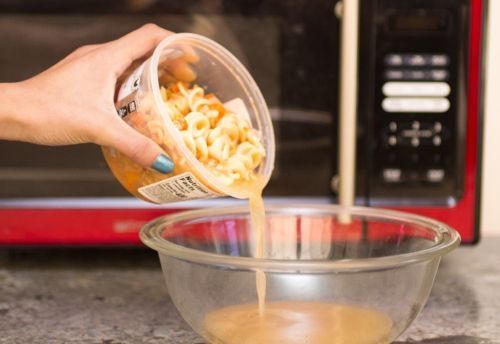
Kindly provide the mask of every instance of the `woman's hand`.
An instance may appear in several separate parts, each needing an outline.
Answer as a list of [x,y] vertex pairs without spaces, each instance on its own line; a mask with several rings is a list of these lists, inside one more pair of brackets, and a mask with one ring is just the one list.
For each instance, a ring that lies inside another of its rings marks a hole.
[[151,167],[166,174],[173,169],[173,163],[155,142],[139,133],[129,126],[118,116],[114,106],[114,96],[117,80],[134,61],[149,54],[161,40],[172,33],[152,24],[148,24],[116,40],[103,44],[84,46],[76,50],[51,68],[32,78],[18,83],[0,84],[0,99],[2,103],[0,110],[0,139],[15,140],[47,145],[67,145],[91,142],[95,144],[114,147],[142,166]]

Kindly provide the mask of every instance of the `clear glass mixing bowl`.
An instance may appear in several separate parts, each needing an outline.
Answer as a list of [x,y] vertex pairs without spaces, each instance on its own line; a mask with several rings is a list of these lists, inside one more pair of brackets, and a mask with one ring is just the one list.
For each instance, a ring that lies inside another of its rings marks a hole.
[[[298,302],[298,312],[302,303],[324,303],[348,306],[376,311],[390,319],[390,332],[383,338],[374,339],[357,337],[343,338],[342,343],[381,343],[393,341],[409,326],[422,309],[429,295],[442,255],[459,246],[460,238],[456,231],[444,224],[428,218],[399,212],[370,208],[343,208],[331,205],[302,205],[298,206],[272,206],[267,208],[265,259],[255,259],[255,240],[247,207],[217,208],[184,212],[159,218],[145,225],[141,232],[141,238],[146,245],[158,251],[168,290],[172,300],[183,317],[192,328],[211,343],[232,343],[208,332],[206,322],[208,313],[230,306],[257,303],[255,275],[257,270],[265,271],[267,278],[267,291],[266,302]],[[250,333],[243,343],[263,344],[256,333],[255,337]],[[311,332],[308,337],[294,339],[293,343],[309,343],[315,334]],[[342,313],[331,326],[342,331]],[[366,324],[351,324],[362,330]],[[349,217],[351,222],[339,221]]]

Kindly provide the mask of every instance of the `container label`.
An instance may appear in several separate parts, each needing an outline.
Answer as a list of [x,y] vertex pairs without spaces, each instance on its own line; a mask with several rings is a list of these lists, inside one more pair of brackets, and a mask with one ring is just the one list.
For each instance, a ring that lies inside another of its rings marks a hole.
[[137,100],[134,99],[130,101],[122,101],[120,102],[118,107],[117,108],[118,115],[123,119],[129,114],[136,111],[137,109]]
[[122,84],[118,93],[117,101],[119,101],[138,90],[140,85],[141,77],[147,60],[146,60],[130,74]]
[[165,203],[189,200],[209,198],[220,196],[220,195],[208,189],[208,188],[195,178],[193,174],[189,172],[186,172],[179,175],[139,188],[138,192],[148,200],[155,203]]

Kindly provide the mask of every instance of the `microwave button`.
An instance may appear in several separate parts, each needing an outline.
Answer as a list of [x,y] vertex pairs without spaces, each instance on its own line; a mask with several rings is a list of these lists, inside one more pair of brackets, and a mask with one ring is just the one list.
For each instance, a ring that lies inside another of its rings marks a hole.
[[430,60],[430,64],[433,66],[447,66],[449,63],[449,59],[447,55],[443,54],[435,54],[431,56]]
[[417,112],[428,113],[443,113],[449,110],[450,106],[449,100],[445,98],[431,97],[387,97],[382,102],[382,106],[383,110],[389,113],[399,112],[406,113],[410,112],[413,113]]
[[402,178],[402,173],[401,169],[393,168],[387,168],[382,170],[382,176],[384,181],[388,183],[396,183],[401,182]]
[[384,76],[386,80],[390,80],[397,81],[401,80],[416,81],[445,81],[448,79],[449,75],[448,71],[443,69],[388,69],[384,71]]
[[389,66],[399,66],[403,65],[403,56],[400,54],[387,54],[385,58],[385,64]]
[[447,70],[439,69],[434,69],[430,71],[430,75],[432,80],[439,81],[447,80],[449,75],[448,71]]
[[390,69],[385,71],[385,78],[389,80],[400,80],[405,78],[404,75],[406,74],[401,70],[396,70]]
[[419,142],[415,139],[422,140],[431,139],[434,133],[430,130],[421,128],[419,122],[413,123],[413,128],[411,129],[402,130],[401,133],[401,137],[405,139],[409,139],[412,146],[417,146],[422,142]]
[[429,169],[426,174],[426,178],[428,182],[434,183],[438,183],[443,181],[444,180],[445,172],[443,169]]
[[420,96],[443,97],[448,96],[450,92],[450,87],[448,83],[442,82],[397,82],[392,81],[384,83],[382,89],[384,96]]
[[407,69],[405,70],[404,71],[404,79],[407,80],[418,81],[425,80],[429,80],[431,79],[431,75],[429,70],[417,69]]
[[414,67],[419,66],[423,66],[427,65],[427,60],[425,55],[417,54],[405,54],[407,55],[403,55],[403,63],[404,65]]
[[408,76],[407,79],[416,80],[422,80],[427,79],[427,74],[425,71],[421,70],[409,70],[407,73]]
[[393,146],[397,145],[397,137],[394,135],[392,135],[388,137],[387,142],[389,146]]
[[339,176],[337,175],[335,175],[331,178],[330,183],[330,187],[333,192],[338,193],[339,189]]
[[433,145],[436,146],[440,146],[442,142],[442,140],[440,136],[437,135],[433,137]]

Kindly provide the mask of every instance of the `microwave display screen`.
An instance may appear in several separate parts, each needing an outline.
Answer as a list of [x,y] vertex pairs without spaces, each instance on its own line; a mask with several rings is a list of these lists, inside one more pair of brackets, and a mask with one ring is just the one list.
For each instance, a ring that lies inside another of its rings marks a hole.
[[447,30],[449,25],[448,22],[449,22],[447,14],[444,12],[436,12],[430,13],[426,10],[421,12],[407,13],[395,13],[389,21],[390,29],[392,31],[398,32],[399,31],[404,32],[413,31],[442,32]]

